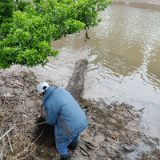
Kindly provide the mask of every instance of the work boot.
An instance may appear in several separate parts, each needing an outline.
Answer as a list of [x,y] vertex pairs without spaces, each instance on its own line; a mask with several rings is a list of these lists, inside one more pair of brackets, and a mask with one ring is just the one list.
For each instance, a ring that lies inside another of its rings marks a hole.
[[74,150],[77,146],[77,142],[71,142],[68,146],[68,147],[70,150]]
[[71,156],[69,152],[67,155],[61,155],[61,160],[71,160]]

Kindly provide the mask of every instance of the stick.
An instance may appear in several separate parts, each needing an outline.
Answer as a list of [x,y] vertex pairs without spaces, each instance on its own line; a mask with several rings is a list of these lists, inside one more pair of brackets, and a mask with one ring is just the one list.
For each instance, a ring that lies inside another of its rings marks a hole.
[[12,153],[13,153],[13,149],[11,144],[10,141],[9,135],[7,133],[8,140],[10,147]]
[[129,113],[134,117],[136,118],[136,117],[130,110],[126,108]]
[[[38,123],[31,126],[35,126],[47,123],[49,121],[44,121],[46,122]],[[25,124],[25,122],[23,123],[15,124],[15,126],[21,125]]]
[[3,104],[3,110],[6,102],[6,97]]
[[[0,156],[1,157],[3,157],[3,153],[5,145],[4,139],[2,140],[3,142],[3,144]],[[4,158],[2,158],[2,159],[3,159]]]
[[22,152],[18,154],[14,157],[12,158],[15,159],[16,159],[22,154],[26,151],[27,151],[27,149],[33,145],[40,137],[43,133],[43,130],[42,133],[38,136],[36,140],[27,146]]
[[4,137],[16,126],[14,126],[8,130],[0,139],[1,141],[3,138]]
[[34,126],[47,123],[49,121],[45,121],[45,122],[35,124]]
[[143,108],[139,110],[140,112],[144,110],[145,108],[146,107]]

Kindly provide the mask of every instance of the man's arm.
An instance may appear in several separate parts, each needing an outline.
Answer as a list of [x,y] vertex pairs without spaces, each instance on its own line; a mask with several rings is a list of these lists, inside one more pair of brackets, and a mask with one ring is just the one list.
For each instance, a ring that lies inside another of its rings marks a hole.
[[46,113],[46,120],[49,125],[55,125],[56,122],[58,117],[58,113],[59,111],[58,110],[54,110],[54,107],[52,106],[50,107],[45,107]]

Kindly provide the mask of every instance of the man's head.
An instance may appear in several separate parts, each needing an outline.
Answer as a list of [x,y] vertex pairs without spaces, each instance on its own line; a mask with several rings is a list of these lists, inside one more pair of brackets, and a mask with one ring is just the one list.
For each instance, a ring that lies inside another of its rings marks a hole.
[[45,96],[44,95],[49,86],[46,82],[42,82],[37,86],[37,90],[38,92],[41,96]]

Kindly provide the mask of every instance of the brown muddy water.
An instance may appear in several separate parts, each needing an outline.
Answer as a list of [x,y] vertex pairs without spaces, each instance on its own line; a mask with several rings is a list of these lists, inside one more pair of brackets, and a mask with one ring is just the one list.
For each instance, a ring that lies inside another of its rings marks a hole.
[[[133,105],[137,109],[141,109],[145,107],[142,119],[142,129],[146,135],[154,136],[160,138],[160,58],[160,7],[153,5],[143,5],[128,3],[113,3],[104,11],[99,14],[99,17],[103,19],[99,26],[89,29],[89,37],[91,37],[84,42],[85,32],[63,38],[60,41],[54,42],[52,48],[60,51],[59,55],[55,58],[51,58],[49,63],[43,68],[43,67],[28,68],[31,70],[37,75],[39,80],[46,80],[50,79],[55,84],[61,87],[65,88],[72,73],[76,61],[82,58],[87,58],[89,62],[85,78],[85,86],[82,97],[86,99],[95,100],[103,99],[108,104],[116,101],[120,103],[124,102]],[[14,66],[10,69],[5,70],[7,71],[15,71],[26,70],[25,67]],[[143,148],[143,143],[141,147]]]

